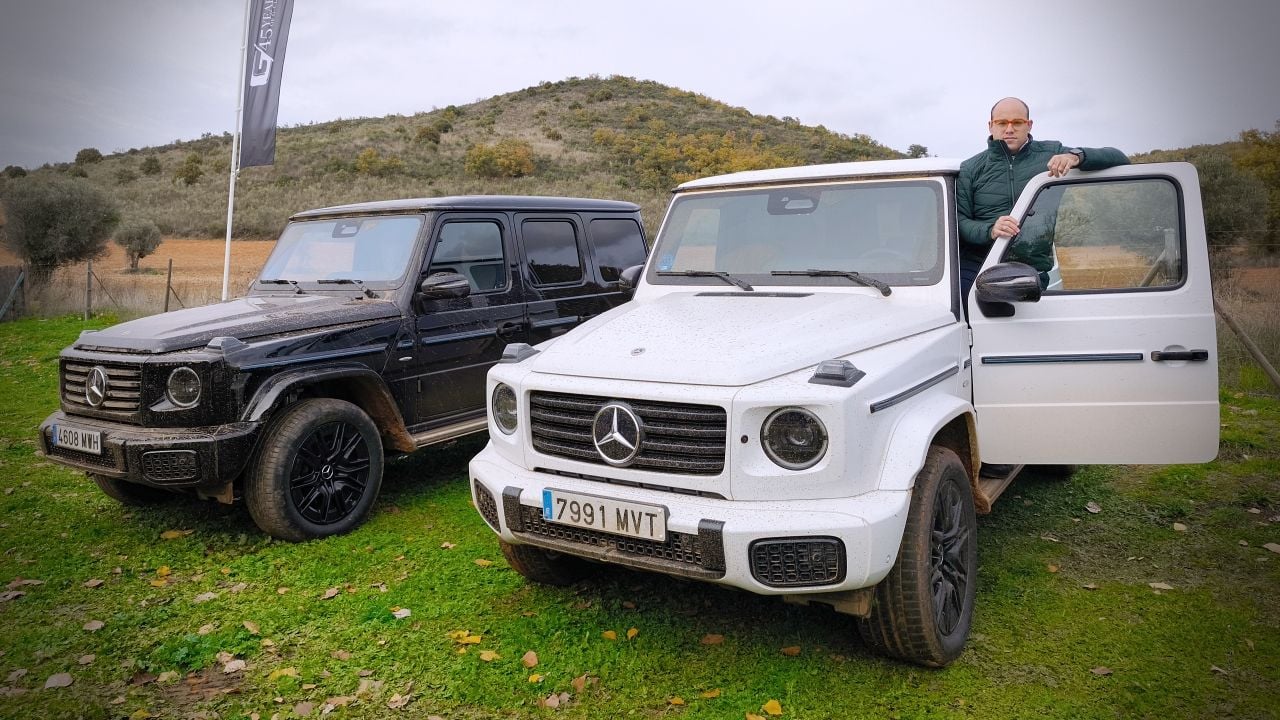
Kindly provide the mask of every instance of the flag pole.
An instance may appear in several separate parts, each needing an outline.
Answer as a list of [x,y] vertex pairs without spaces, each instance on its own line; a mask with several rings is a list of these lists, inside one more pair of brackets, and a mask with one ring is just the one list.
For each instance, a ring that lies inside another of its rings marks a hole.
[[221,298],[225,302],[228,298],[234,201],[236,184],[239,168],[239,149],[243,117],[243,104],[245,92],[246,63],[251,0],[246,0],[242,33],[242,44],[240,52],[240,65],[238,79],[237,105],[230,164],[229,189],[226,223],[226,233]]

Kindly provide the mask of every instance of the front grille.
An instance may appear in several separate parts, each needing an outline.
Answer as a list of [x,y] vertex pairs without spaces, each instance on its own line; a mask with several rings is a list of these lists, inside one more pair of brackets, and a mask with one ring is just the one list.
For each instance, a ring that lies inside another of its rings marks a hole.
[[773,540],[763,540],[752,543],[749,552],[753,577],[763,584],[772,587],[796,587],[834,584],[843,581],[845,573],[845,555],[843,542],[836,538],[789,538]]
[[484,519],[492,529],[496,532],[500,531],[497,505],[495,499],[489,491],[477,480],[474,484],[477,508]]
[[191,480],[198,477],[198,460],[196,452],[191,450],[173,450],[169,451],[153,451],[145,452],[142,457],[143,472],[146,479],[159,483]]
[[[723,471],[726,451],[727,416],[722,407],[625,399],[644,425],[645,438],[636,457],[628,467],[636,469],[672,472],[697,475],[717,475]],[[531,430],[534,448],[544,454],[598,464],[607,465],[596,450],[592,437],[592,426],[596,413],[613,398],[534,392],[530,399]]]
[[523,527],[520,533],[563,542],[592,546],[612,551],[623,558],[628,557],[652,559],[666,565],[683,566],[696,571],[717,571],[717,577],[724,572],[723,549],[715,543],[720,534],[708,532],[706,536],[668,531],[666,541],[658,542],[631,538],[575,527],[545,522],[541,508],[519,505],[520,517]]
[[[99,412],[114,415],[122,415],[136,413],[141,408],[141,368],[136,366],[97,364],[67,360],[62,364],[62,399],[66,410],[88,414]],[[94,366],[101,366],[107,372],[108,388],[105,401],[97,408],[90,405],[85,396],[87,378]]]

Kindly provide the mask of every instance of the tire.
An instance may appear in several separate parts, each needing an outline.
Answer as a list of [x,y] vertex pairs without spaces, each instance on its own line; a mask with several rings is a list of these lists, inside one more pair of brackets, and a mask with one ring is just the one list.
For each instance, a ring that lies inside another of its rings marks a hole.
[[374,423],[359,407],[344,401],[332,399],[306,399],[288,408],[268,428],[254,466],[250,469],[244,491],[246,505],[256,524],[272,537],[295,542],[349,532],[362,524],[370,513],[380,487],[383,471],[383,450],[380,436]]
[[865,642],[890,656],[930,667],[943,667],[958,657],[963,650],[971,626],[977,573],[976,516],[969,478],[963,463],[951,449],[935,445],[930,449],[913,488],[910,509],[896,564],[876,588],[870,616],[858,620],[859,633]]
[[534,582],[556,586],[569,586],[585,575],[586,562],[577,557],[528,545],[515,545],[499,540],[501,550],[509,565],[521,575]]
[[103,475],[91,474],[89,476],[104,494],[124,505],[133,507],[146,506],[162,503],[174,498],[174,494],[158,488],[108,477]]

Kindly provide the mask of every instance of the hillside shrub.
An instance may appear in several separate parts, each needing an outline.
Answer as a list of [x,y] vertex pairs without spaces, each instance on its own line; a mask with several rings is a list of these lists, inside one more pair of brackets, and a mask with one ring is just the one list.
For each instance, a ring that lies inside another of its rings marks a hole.
[[70,177],[79,178],[88,178],[88,171],[81,165],[77,164],[72,166],[67,172]]
[[114,242],[124,249],[129,260],[130,271],[138,271],[139,260],[151,254],[159,247],[162,239],[160,230],[154,223],[148,220],[129,222],[119,227],[113,237]]
[[202,156],[198,153],[191,153],[185,159],[183,163],[175,173],[175,179],[182,182],[187,186],[194,185],[204,173],[202,166]]
[[416,142],[434,145],[439,145],[441,138],[441,131],[433,125],[419,127],[416,132],[414,138]]
[[144,175],[153,176],[162,172],[162,168],[159,159],[154,155],[148,155],[143,161],[140,166],[140,170]]
[[382,177],[400,173],[403,169],[403,162],[399,157],[392,155],[384,157],[374,148],[367,148],[358,154],[354,163],[354,167],[357,173]]
[[98,149],[90,147],[79,150],[75,157],[75,163],[78,165],[91,164],[101,162],[103,158],[102,154]]
[[114,174],[118,184],[128,184],[138,179],[138,174],[131,169],[126,167],[119,167]]
[[107,240],[120,221],[120,215],[114,202],[92,184],[60,179],[42,178],[11,184],[3,198],[3,209],[7,222],[4,227],[4,243],[26,263],[32,285],[44,284],[56,269],[64,265],[96,258],[105,253]]
[[535,170],[532,148],[527,141],[509,138],[498,141],[492,145],[484,144],[473,145],[467,150],[464,165],[466,172],[477,177],[492,178],[513,178],[531,175]]
[[26,176],[27,172],[24,168],[14,165],[9,165],[4,168],[3,173],[4,176],[12,179]]

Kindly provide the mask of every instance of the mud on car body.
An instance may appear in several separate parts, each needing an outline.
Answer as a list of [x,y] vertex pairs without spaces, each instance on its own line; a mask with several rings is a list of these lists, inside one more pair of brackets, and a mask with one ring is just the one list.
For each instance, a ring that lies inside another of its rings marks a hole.
[[49,459],[85,471],[107,495],[126,503],[144,504],[180,491],[230,503],[242,497],[256,522],[271,535],[294,541],[344,532],[366,519],[380,487],[385,453],[402,453],[485,430],[484,376],[509,342],[541,343],[625,301],[630,293],[618,282],[621,269],[644,260],[646,247],[638,206],[626,202],[565,198],[470,196],[365,203],[307,211],[293,215],[247,295],[227,302],[153,316],[82,334],[60,357],[60,408],[41,423],[40,443]]

